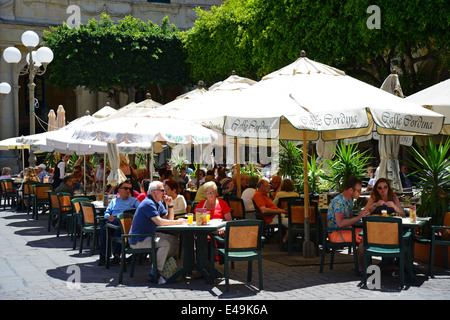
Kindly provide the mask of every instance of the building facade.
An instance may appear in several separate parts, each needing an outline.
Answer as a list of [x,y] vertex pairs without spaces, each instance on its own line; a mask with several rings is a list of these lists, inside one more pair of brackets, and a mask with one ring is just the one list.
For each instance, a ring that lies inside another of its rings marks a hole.
[[[159,25],[165,16],[181,30],[186,30],[192,27],[196,18],[195,8],[199,7],[206,10],[215,5],[220,5],[224,0],[136,0],[132,1],[120,0],[80,0],[76,1],[64,0],[6,0],[0,2],[0,55],[7,47],[14,46],[20,50],[23,58],[16,66],[9,65],[4,59],[0,59],[0,82],[8,82],[11,86],[11,92],[0,99],[0,140],[12,137],[29,134],[28,79],[28,75],[20,75],[20,71],[26,66],[25,57],[27,50],[21,42],[21,35],[28,30],[35,31],[42,40],[43,31],[52,26],[60,25],[64,22],[71,24],[79,22],[85,24],[92,19],[99,20],[102,13],[108,14],[112,19],[117,21],[129,15],[144,21],[151,21]],[[92,114],[110,101],[104,93],[91,93],[83,88],[74,88],[63,90],[48,85],[48,71],[44,75],[35,77],[34,81],[36,85],[35,96],[38,102],[36,110],[36,133],[45,131],[48,113],[52,109],[56,112],[59,105],[63,105],[66,112],[66,119],[70,121],[83,115],[88,111]],[[15,167],[17,163],[17,153],[10,151],[0,151],[0,167],[7,166]]]

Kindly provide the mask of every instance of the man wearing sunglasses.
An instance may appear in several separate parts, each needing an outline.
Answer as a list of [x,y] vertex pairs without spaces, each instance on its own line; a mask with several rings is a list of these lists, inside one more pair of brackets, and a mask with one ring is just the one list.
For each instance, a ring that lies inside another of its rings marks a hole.
[[[358,199],[362,191],[362,181],[354,177],[349,177],[344,184],[344,191],[333,199],[330,203],[327,215],[327,223],[329,228],[338,228],[351,227],[356,222],[360,220],[361,218],[370,214],[368,210],[364,209],[357,216],[353,216],[353,199]],[[349,230],[340,230],[327,234],[331,242],[352,242],[352,232]],[[363,244],[360,237],[358,236],[362,229],[355,229],[356,239],[356,243],[358,244],[357,253],[359,269],[359,272],[362,272],[363,264]]]
[[[117,217],[117,215],[127,210],[133,209],[138,207],[140,203],[137,199],[131,196],[132,188],[131,180],[127,180],[119,185],[118,192],[119,196],[111,201],[105,211],[104,217],[108,223],[115,225],[120,225],[120,221]],[[110,227],[108,230],[105,223],[100,232],[100,240],[99,249],[100,259],[98,265],[101,266],[105,264],[106,244],[106,232],[110,232],[110,236],[120,236],[120,229],[116,230],[112,230]],[[121,249],[120,244],[115,243],[113,250],[114,257],[111,264],[120,264],[120,257]]]
[[[157,249],[157,269],[160,275],[158,284],[162,284],[166,283],[166,279],[161,274],[166,260],[177,253],[178,238],[175,235],[157,232],[156,231],[157,226],[164,225],[171,225],[187,223],[187,219],[182,219],[174,220],[173,200],[170,196],[166,195],[163,183],[159,181],[153,181],[149,186],[148,195],[141,203],[134,216],[130,232],[130,234],[155,234],[155,242]],[[152,237],[131,237],[129,241],[132,248],[149,248],[152,244]],[[163,204],[163,201],[167,204],[168,211]],[[153,276],[149,276],[150,281]]]

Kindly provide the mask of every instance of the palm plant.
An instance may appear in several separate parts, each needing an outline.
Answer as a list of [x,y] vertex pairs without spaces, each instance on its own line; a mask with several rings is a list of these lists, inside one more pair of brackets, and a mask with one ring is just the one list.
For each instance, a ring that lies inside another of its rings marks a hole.
[[357,148],[359,144],[345,144],[342,139],[336,146],[334,159],[327,159],[327,163],[331,171],[329,175],[324,176],[325,179],[333,183],[339,192],[342,192],[345,181],[352,176],[361,179],[367,176],[367,167],[369,164],[371,157],[365,154],[369,151],[360,152]]
[[311,161],[308,161],[308,179],[309,191],[313,193],[319,194],[322,192],[321,188],[324,184],[322,180],[323,180],[324,175],[324,171],[322,168],[322,166],[324,162],[319,163],[316,161],[316,157],[315,154],[314,154],[309,157]]
[[426,216],[431,217],[431,224],[437,225],[441,223],[449,202],[450,196],[450,162],[449,158],[450,144],[450,138],[444,142],[440,142],[439,147],[434,143],[433,139],[429,138],[426,144],[422,148],[416,141],[416,147],[411,147],[407,152],[412,156],[413,160],[406,160],[409,167],[413,170],[413,174],[418,178],[419,184],[422,189],[420,200],[421,205],[417,209],[418,216]]
[[281,149],[279,153],[279,169],[281,177],[288,177],[294,181],[298,180],[302,173],[303,167],[303,153],[301,148],[298,148],[296,144],[292,141],[286,141],[280,140]]

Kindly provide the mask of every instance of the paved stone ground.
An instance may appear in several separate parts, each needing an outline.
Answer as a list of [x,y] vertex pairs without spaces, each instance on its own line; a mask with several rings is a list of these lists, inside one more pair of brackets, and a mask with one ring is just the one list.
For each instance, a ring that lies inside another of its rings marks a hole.
[[[362,278],[353,274],[351,261],[345,254],[338,258],[338,262],[331,271],[326,264],[324,273],[319,273],[318,258],[306,260],[301,257],[301,252],[295,252],[293,257],[288,257],[287,252],[280,252],[275,244],[267,244],[264,248],[263,270],[264,290],[259,290],[257,286],[257,269],[254,263],[253,283],[246,284],[246,263],[237,263],[235,268],[231,273],[231,283],[230,292],[226,293],[223,279],[217,279],[213,285],[207,285],[203,279],[182,279],[173,284],[158,285],[148,282],[147,277],[150,266],[148,262],[136,266],[134,278],[130,278],[128,272],[124,276],[123,286],[118,284],[119,267],[114,266],[109,269],[97,266],[98,255],[90,256],[89,249],[80,254],[77,250],[73,250],[70,239],[64,230],[57,239],[55,230],[47,231],[47,215],[40,215],[38,222],[25,213],[0,210],[0,300],[102,300],[106,297],[111,300],[142,300],[171,301],[178,300],[191,301],[198,300],[221,301],[300,300],[345,299],[353,300],[390,299],[413,300],[450,300],[450,272],[437,268],[435,279],[429,279],[426,275],[419,273],[413,282],[409,282],[403,290],[398,289],[399,278],[383,271],[381,282],[383,287],[379,290],[370,290],[361,286]],[[80,283],[73,281],[75,276],[74,269],[80,271]],[[428,266],[418,264],[419,271],[425,272]]]

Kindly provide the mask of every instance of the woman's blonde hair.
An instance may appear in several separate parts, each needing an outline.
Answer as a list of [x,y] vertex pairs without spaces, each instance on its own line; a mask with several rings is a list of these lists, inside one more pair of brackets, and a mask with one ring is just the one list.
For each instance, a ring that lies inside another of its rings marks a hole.
[[129,164],[129,160],[128,156],[127,156],[123,154],[119,154],[120,160],[120,165],[127,165]]
[[39,181],[38,177],[34,168],[30,167],[26,169],[25,175],[24,177],[24,181],[28,182],[29,181]]
[[216,193],[218,189],[216,183],[214,181],[210,181],[203,184],[203,186],[204,191],[205,191],[210,188],[213,188]]

